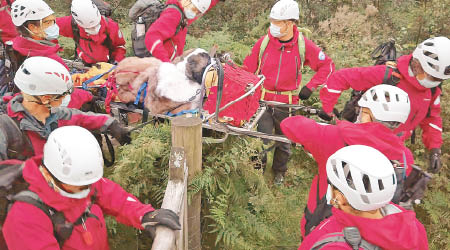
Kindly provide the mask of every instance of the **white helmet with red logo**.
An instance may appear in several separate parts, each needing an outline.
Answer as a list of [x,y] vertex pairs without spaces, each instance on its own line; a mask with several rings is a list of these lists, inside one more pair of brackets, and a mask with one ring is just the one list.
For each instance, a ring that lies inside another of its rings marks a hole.
[[61,95],[70,92],[73,88],[73,83],[69,72],[64,65],[53,59],[45,57],[30,57],[24,61],[15,74],[14,82],[19,89],[26,94],[31,95]]

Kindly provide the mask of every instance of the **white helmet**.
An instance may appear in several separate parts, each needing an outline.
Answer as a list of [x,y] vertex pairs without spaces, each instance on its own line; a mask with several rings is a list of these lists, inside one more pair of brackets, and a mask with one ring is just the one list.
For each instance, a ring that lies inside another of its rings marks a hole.
[[11,8],[11,17],[14,25],[18,27],[23,25],[26,21],[30,21],[41,20],[55,13],[53,11],[43,0],[18,0],[13,2]]
[[293,0],[279,0],[272,8],[269,17],[273,19],[280,20],[288,20],[293,19],[298,20],[299,18],[299,7],[297,2]]
[[61,95],[70,92],[73,88],[72,79],[66,67],[57,61],[46,57],[30,57],[24,61],[17,71],[14,78],[14,82],[21,91],[29,95]]
[[209,9],[211,2],[211,0],[191,0],[192,4],[202,13],[204,13]]
[[362,145],[352,145],[340,149],[328,158],[326,169],[329,182],[341,192],[353,208],[363,211],[371,211],[383,207],[391,201],[395,193],[397,182],[393,166],[387,157],[374,148]]
[[395,86],[385,84],[381,84],[373,87],[366,91],[358,102],[358,106],[369,108],[375,118],[380,121],[391,122],[396,122],[405,123],[408,118],[410,111],[410,101],[407,93],[403,90]]
[[76,22],[77,24],[86,29],[87,28],[92,28],[96,26],[100,23],[101,19],[101,15],[96,5],[90,0],[74,0],[72,1],[71,10],[72,16]]
[[95,137],[89,131],[84,128],[76,126],[66,126],[55,129],[50,135],[44,147],[44,153],[43,162],[45,166],[57,180],[65,184],[77,186],[89,185],[98,181],[103,175],[103,161],[101,149]]
[[445,80],[450,78],[450,40],[446,37],[436,37],[434,38],[430,38],[419,44],[417,48],[413,51],[413,57],[417,59],[420,63],[424,71],[428,74],[436,78]]

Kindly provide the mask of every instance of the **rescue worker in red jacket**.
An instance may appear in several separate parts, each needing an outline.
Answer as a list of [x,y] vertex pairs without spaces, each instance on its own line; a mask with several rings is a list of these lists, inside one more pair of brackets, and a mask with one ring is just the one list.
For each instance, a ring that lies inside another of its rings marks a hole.
[[[15,62],[13,62],[18,68],[27,57],[44,56],[56,60],[68,69],[61,57],[57,53],[63,49],[55,42],[59,35],[59,28],[55,21],[56,18],[52,9],[42,0],[17,0],[12,5],[12,12],[11,17],[20,34],[11,41],[14,52]],[[87,91],[79,89],[75,89],[71,95],[71,101],[67,103],[68,107],[80,109],[83,104],[92,101],[92,95]]]
[[399,126],[406,121],[410,112],[410,106],[408,94],[399,88],[394,86],[384,84],[375,86],[368,90],[358,102],[360,107],[358,119],[356,124],[345,121],[338,121],[337,125],[320,124],[311,119],[301,116],[287,118],[281,124],[281,130],[292,141],[300,144],[311,153],[318,165],[318,175],[314,177],[310,190],[307,205],[301,224],[301,230],[303,237],[312,231],[310,230],[328,216],[324,211],[325,196],[327,188],[326,162],[330,155],[346,145],[366,145],[375,148],[392,160],[398,161],[404,169],[407,176],[411,171],[411,166],[414,162],[413,155],[403,142],[393,131]]
[[11,4],[15,1],[13,0],[1,0],[0,3],[0,43],[4,43],[18,36],[15,26],[12,22],[12,20],[10,14],[11,8]]
[[[75,126],[68,126],[57,129],[50,134],[49,139],[45,144],[43,156],[37,156],[26,161],[23,171],[23,177],[29,185],[29,190],[35,194],[47,206],[63,214],[65,221],[56,226],[52,225],[52,219],[38,207],[18,198],[8,213],[3,229],[3,234],[10,250],[34,249],[38,250],[63,249],[73,249],[98,250],[109,249],[104,215],[111,215],[120,223],[143,230],[154,231],[156,226],[166,226],[174,230],[180,230],[179,218],[171,209],[155,209],[149,204],[142,204],[136,197],[122,189],[119,185],[103,177],[103,162],[101,149],[94,136],[86,129]],[[63,226],[67,228],[69,222],[73,225],[73,229],[64,242],[54,235],[60,235],[58,229]],[[20,193],[19,197],[26,194]]]
[[413,211],[406,210],[390,202],[395,193],[397,182],[392,163],[382,153],[371,147],[360,145],[352,145],[340,149],[328,158],[326,165],[326,170],[329,186],[327,195],[332,206],[332,216],[325,220],[308,235],[300,245],[299,250],[322,249],[334,250],[339,249],[374,249],[397,250],[428,250],[427,234],[424,227],[417,219]]
[[[262,90],[262,95],[261,99],[268,101],[273,101],[292,104],[297,104],[299,99],[308,99],[314,89],[325,83],[327,79],[334,70],[334,65],[331,59],[316,45],[311,41],[300,35],[295,23],[299,18],[299,10],[298,3],[292,0],[280,0],[272,8],[270,14],[270,21],[271,23],[268,34],[260,38],[253,47],[250,55],[245,58],[243,68],[248,71],[264,75],[265,79]],[[276,134],[282,134],[279,125],[282,120],[289,116],[289,110],[280,108],[274,109],[269,107],[260,120],[258,124],[258,131],[271,134],[274,128]],[[290,144],[281,143],[276,147],[272,168],[275,174],[275,182],[281,184],[287,169],[287,164],[290,153]],[[300,86],[302,76],[301,71],[302,65],[307,65],[317,73],[314,76],[307,85],[303,87],[298,96],[294,94]],[[304,44],[300,39],[303,39],[305,47],[304,58],[301,58],[299,43]],[[269,41],[260,58],[261,48],[263,42],[268,35]],[[265,156],[262,163],[265,164]],[[265,140],[265,145],[269,142]]]
[[210,8],[211,0],[168,0],[166,4],[169,5],[176,5],[177,7],[167,8],[161,13],[159,17],[148,29],[145,36],[145,42],[147,49],[151,55],[159,59],[164,62],[170,62],[176,57],[182,55],[184,49],[188,27],[192,22],[196,18],[201,14],[203,14]]
[[[107,115],[90,113],[84,113],[78,110],[65,107],[61,107],[61,103],[66,102],[73,88],[72,80],[66,68],[58,62],[52,59],[44,57],[32,57],[25,60],[24,62],[16,73],[14,81],[21,93],[14,96],[6,97],[2,99],[8,101],[6,105],[6,115],[12,119],[1,118],[3,126],[0,127],[0,160],[3,160],[12,158],[24,160],[34,155],[40,155],[50,132],[61,126],[74,125],[81,126],[93,131],[108,132],[114,136],[121,144],[129,143],[130,139],[128,130],[124,128],[113,118]],[[11,126],[16,129],[10,130],[7,129]]]
[[[401,56],[397,61],[397,68],[399,72],[400,81],[396,86],[407,92],[411,101],[411,112],[408,120],[394,132],[398,133],[402,133],[404,140],[408,138],[413,130],[419,125],[423,129],[422,140],[424,144],[431,152],[429,161],[430,165],[429,170],[436,173],[441,167],[441,146],[443,142],[442,137],[442,119],[440,116],[440,102],[441,88],[439,87],[445,80],[450,78],[450,40],[445,37],[434,37],[426,40],[419,45],[411,55]],[[333,74],[329,79],[325,87],[320,90],[320,98],[325,112],[330,114],[342,91],[350,88],[360,91],[369,89],[371,87],[382,83],[385,75],[387,66],[383,65],[377,66],[341,69]]]
[[126,52],[125,41],[123,35],[117,23],[111,19],[101,15],[96,5],[90,0],[72,0],[71,11],[72,15],[58,18],[57,17],[56,22],[60,29],[60,35],[66,37],[74,38],[76,49],[77,57],[82,59],[83,63],[88,66],[100,62],[106,62],[113,63],[120,62],[125,56]]

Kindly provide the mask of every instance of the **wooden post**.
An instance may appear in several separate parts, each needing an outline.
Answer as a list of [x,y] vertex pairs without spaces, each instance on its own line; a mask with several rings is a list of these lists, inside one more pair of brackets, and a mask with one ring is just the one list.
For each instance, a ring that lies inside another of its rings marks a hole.
[[[172,132],[172,147],[183,147],[185,152],[188,169],[188,184],[195,175],[202,171],[202,122],[200,118],[194,117],[177,117],[173,119],[171,128]],[[190,250],[196,250],[201,249],[201,232],[200,221],[201,199],[201,194],[199,193],[193,195],[190,203],[188,206],[187,217],[188,222],[188,245]]]
[[152,250],[187,250],[188,248],[186,242],[187,238],[186,231],[186,222],[185,218],[187,217],[186,211],[187,205],[187,180],[188,172],[185,155],[183,148],[172,148],[169,164],[169,180],[161,208],[169,209],[173,211],[179,216],[182,229],[178,231],[175,231],[163,226],[157,226],[155,238],[152,246]]

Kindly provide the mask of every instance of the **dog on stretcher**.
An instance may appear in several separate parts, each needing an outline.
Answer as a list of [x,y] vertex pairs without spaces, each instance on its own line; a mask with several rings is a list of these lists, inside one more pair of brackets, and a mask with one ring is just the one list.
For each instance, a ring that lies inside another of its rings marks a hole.
[[202,88],[202,82],[204,78],[204,73],[211,63],[212,58],[204,49],[193,49],[187,51],[181,56],[175,59],[173,63],[162,62],[154,57],[146,58],[130,57],[126,58],[119,63],[115,71],[115,76],[118,87],[118,95],[120,100],[124,103],[134,102],[142,85],[147,83],[147,93],[141,91],[139,101],[144,103],[144,105],[152,114],[163,114],[168,112],[175,114],[185,110],[190,110],[200,108],[203,101],[204,92]]

